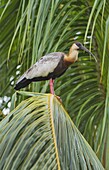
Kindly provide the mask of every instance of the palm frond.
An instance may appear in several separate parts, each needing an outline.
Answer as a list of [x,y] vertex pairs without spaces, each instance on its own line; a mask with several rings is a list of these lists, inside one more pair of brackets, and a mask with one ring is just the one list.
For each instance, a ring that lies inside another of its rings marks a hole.
[[103,170],[104,169],[101,164],[94,152],[75,126],[74,124],[60,102],[58,101],[56,97],[50,94],[43,94],[20,92],[20,94],[26,95],[31,97],[23,101],[1,122],[0,127],[1,131],[0,132],[0,139],[1,143],[0,146],[1,150],[0,155],[1,159],[0,160],[0,168],[3,169],[45,169],[75,169],[73,170],[86,169],[88,170],[95,169]]
[[[25,1],[21,1],[14,1],[9,4],[5,11],[5,16],[4,14],[1,20],[2,30],[2,35],[1,40],[2,44],[2,48],[1,52],[2,60],[1,68],[2,70],[1,74],[4,75],[2,81],[1,86],[1,95],[5,95],[4,94],[8,88],[8,95],[13,93],[13,86],[11,83],[10,79],[13,75],[14,78],[13,82],[15,83],[16,77],[20,74],[20,75],[32,64],[43,55],[50,52],[57,51],[67,51],[75,37],[75,34],[80,30],[80,24],[75,28],[76,23],[82,22],[83,27],[79,36],[85,31],[85,27],[87,24],[87,20],[82,21],[82,17],[85,13],[87,7],[82,8],[81,6],[76,6],[75,2],[56,1],[52,1],[46,0],[44,4],[43,1],[37,1],[31,0]],[[29,88],[33,91],[41,91],[40,83],[35,83]],[[16,68],[19,63],[23,66],[17,70]],[[9,74],[8,70],[13,70]],[[9,15],[10,12],[14,15]],[[8,14],[9,19],[6,18]],[[3,73],[6,72],[5,76]],[[18,75],[16,73],[19,71]],[[79,10],[79,12],[76,11]],[[7,84],[7,86],[4,85]],[[8,66],[7,64],[8,61]],[[46,83],[45,86],[46,88]]]
[[1,122],[3,118],[4,120],[5,116],[0,109],[0,120]]

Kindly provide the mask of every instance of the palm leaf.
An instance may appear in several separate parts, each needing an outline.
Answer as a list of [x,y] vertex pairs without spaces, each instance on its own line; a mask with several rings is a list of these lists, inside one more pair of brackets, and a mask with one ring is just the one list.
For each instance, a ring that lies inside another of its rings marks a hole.
[[[101,0],[85,1],[81,0],[77,1],[70,1],[64,0],[58,1],[52,1],[46,0],[44,4],[43,1],[27,0],[29,1],[19,0],[7,1],[2,0],[0,11],[1,17],[1,33],[0,39],[2,43],[0,45],[1,49],[0,50],[1,62],[0,67],[1,87],[0,85],[1,96],[7,95],[8,96],[12,96],[13,92],[13,85],[18,77],[33,63],[44,54],[54,51],[63,51],[68,52],[68,49],[74,40],[83,42],[85,38],[87,48],[90,48],[97,58],[98,62],[97,63],[81,52],[79,62],[74,64],[66,73],[64,76],[57,80],[55,84],[56,94],[61,96],[63,102],[71,117],[79,129],[85,137],[104,164],[107,169],[109,169],[108,160],[109,156],[107,151],[109,147],[108,137],[109,131],[108,124],[109,120],[108,115],[108,105],[109,101],[108,88],[109,81],[108,76],[109,72],[108,70],[109,36],[108,32],[109,18],[108,20],[109,14],[108,10],[109,2],[108,0]],[[40,83],[35,83],[29,87],[29,90],[40,92],[49,92],[48,86],[48,82],[44,82]],[[19,95],[17,103],[20,103],[23,97]],[[19,63],[21,67],[17,67]],[[15,104],[14,104],[11,109],[13,109]]]
[[[56,83],[57,88],[56,93],[61,96],[70,115],[78,127],[95,151],[104,164],[107,164],[106,168],[109,169],[108,161],[104,158],[108,156],[106,151],[109,147],[107,139],[109,134],[107,123],[108,125],[108,107],[107,103],[109,102],[108,99],[108,76],[109,72],[108,59],[109,47],[108,49],[109,39],[109,22],[108,13],[106,8],[109,4],[109,1],[94,1],[93,4],[89,19],[88,25],[87,26],[85,38],[87,37],[86,41],[89,42],[90,39],[90,49],[92,45],[93,54],[94,52],[98,58],[98,62],[96,64],[94,60],[89,61],[89,57],[84,55],[80,58],[80,62],[76,63],[72,66],[72,71],[70,68],[65,76],[61,77]],[[92,35],[88,41],[88,35]],[[104,10],[105,7],[105,11]]]
[[[29,1],[14,1],[3,7],[3,11],[1,10],[4,15],[1,15],[1,25],[3,25],[2,30],[1,42],[2,50],[1,49],[0,54],[2,57],[1,67],[2,71],[1,74],[6,73],[2,76],[1,91],[1,95],[4,95],[8,88],[8,93],[5,95],[9,95],[13,93],[13,84],[18,77],[19,73],[20,75],[32,64],[43,55],[50,52],[57,51],[63,51],[67,49],[67,51],[72,42],[76,34],[80,28],[80,24],[75,29],[74,25],[82,19],[82,15],[85,15],[86,9],[88,8],[84,7],[84,8],[77,6],[72,2],[58,1],[52,1],[46,0],[44,4],[43,1],[27,0]],[[35,83],[29,88],[33,91],[37,91],[37,92],[42,90],[40,84],[41,83]],[[87,23],[86,19],[83,23],[84,27],[81,29],[81,33],[79,36],[85,31],[85,27]],[[16,68],[19,63],[23,66],[18,69]],[[14,78],[10,81],[11,76]],[[10,73],[5,71],[10,70]],[[9,18],[7,21],[7,14]],[[78,8],[79,12],[76,12]],[[45,91],[47,90],[45,85]],[[14,15],[9,15],[11,13]],[[8,61],[8,66],[6,65]],[[4,85],[7,84],[7,86]],[[69,38],[69,43],[68,41]]]
[[5,118],[5,115],[3,114],[1,110],[0,111],[0,121]]
[[75,126],[67,113],[60,102],[53,95],[49,94],[25,93],[21,92],[19,93],[25,95],[33,96],[23,101],[3,120],[0,125],[0,139],[1,143],[0,146],[1,150],[0,155],[0,169],[15,169],[13,170],[20,169],[72,169],[76,170],[83,169],[95,169],[102,170],[104,169],[93,151],[86,141]]

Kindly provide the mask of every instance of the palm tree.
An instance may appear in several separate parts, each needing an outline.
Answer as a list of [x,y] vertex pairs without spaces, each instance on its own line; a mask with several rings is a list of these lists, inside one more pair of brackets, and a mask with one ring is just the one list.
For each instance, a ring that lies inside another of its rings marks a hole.
[[[108,152],[109,145],[108,138],[109,131],[108,124],[109,120],[108,115],[108,102],[109,98],[108,85],[109,80],[108,71],[108,66],[109,36],[108,32],[109,18],[108,10],[109,2],[101,0],[86,1],[80,0],[81,1],[53,0],[51,1],[47,0],[43,1],[29,0],[28,1],[22,0],[13,1],[9,0],[6,1],[2,0],[0,9],[1,17],[1,31],[2,33],[0,39],[1,44],[0,46],[1,66],[0,64],[1,72],[1,96],[7,95],[11,97],[14,92],[13,85],[18,77],[20,75],[31,65],[44,54],[55,51],[62,51],[67,52],[72,42],[76,40],[82,42],[86,42],[86,46],[97,56],[97,63],[91,58],[85,54],[81,53],[80,56],[79,62],[75,63],[65,74],[65,75],[58,79],[55,83],[56,94],[61,96],[63,103],[71,118],[85,138],[89,143],[106,169],[109,169]],[[48,92],[48,82],[42,82],[40,83],[35,83],[29,86],[26,90],[43,93]],[[25,98],[25,95],[18,95],[14,94],[12,101],[12,109]],[[40,95],[40,100],[44,100],[44,96]],[[13,115],[17,111],[15,110],[9,115]],[[7,117],[7,123],[9,116],[7,116],[4,120],[5,121]],[[20,93],[24,94],[26,93],[22,92]],[[46,109],[42,108],[46,111]]]

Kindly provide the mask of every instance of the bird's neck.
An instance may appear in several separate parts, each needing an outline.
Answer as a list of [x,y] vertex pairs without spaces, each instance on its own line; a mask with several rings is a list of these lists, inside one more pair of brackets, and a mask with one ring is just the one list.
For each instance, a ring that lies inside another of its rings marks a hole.
[[65,56],[65,61],[72,63],[71,64],[77,61],[78,59],[78,50],[75,50],[71,48],[68,55]]

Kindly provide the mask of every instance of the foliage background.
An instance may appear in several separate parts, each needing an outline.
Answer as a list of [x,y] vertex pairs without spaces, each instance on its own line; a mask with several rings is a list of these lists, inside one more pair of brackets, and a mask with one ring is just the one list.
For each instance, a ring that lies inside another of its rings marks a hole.
[[[79,2],[76,0],[71,1],[63,0],[53,0],[51,1],[47,0],[43,1],[35,0],[2,0],[0,3],[0,32],[1,30],[0,39],[0,55],[1,59],[0,68],[0,74],[1,80],[0,84],[1,98],[1,110],[9,106],[9,103],[14,92],[13,86],[20,75],[43,55],[50,52],[57,51],[63,51],[67,53],[71,44],[75,41],[79,41],[86,44],[86,47],[90,49],[94,53],[97,58],[97,63],[85,53],[80,53],[79,62],[72,65],[64,75],[55,81],[55,91],[57,95],[61,96],[64,105],[76,125],[90,144],[106,168],[109,169],[108,157],[109,145],[109,98],[109,71],[108,57],[109,49],[109,0],[98,0],[86,1],[80,0]],[[49,92],[48,82],[39,82],[31,85],[25,90],[34,92]],[[17,97],[17,103],[24,99],[22,97]],[[8,98],[4,101],[4,96]]]

